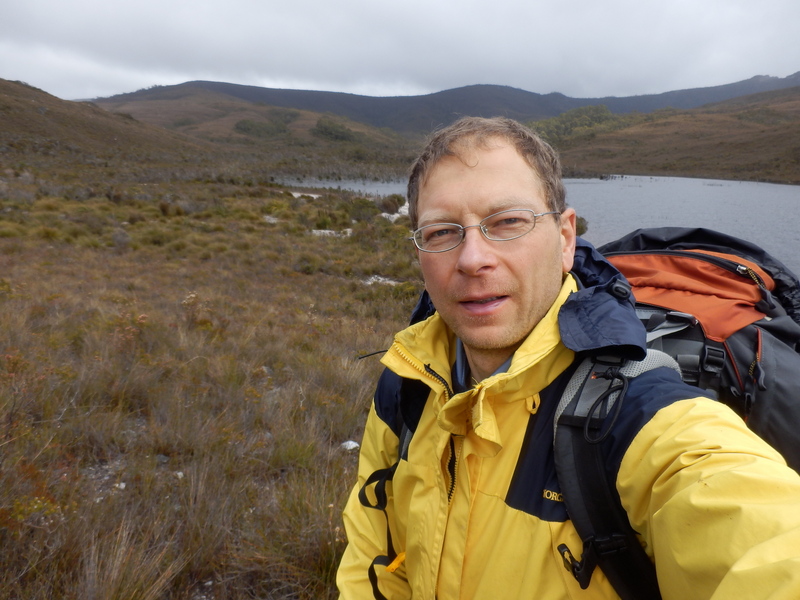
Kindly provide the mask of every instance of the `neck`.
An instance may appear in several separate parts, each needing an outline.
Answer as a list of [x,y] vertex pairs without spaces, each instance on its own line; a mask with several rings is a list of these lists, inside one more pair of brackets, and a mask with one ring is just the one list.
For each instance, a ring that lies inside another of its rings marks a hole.
[[493,349],[483,349],[465,348],[466,354],[471,376],[476,382],[480,382],[494,374],[509,358],[513,353],[516,348],[511,351],[507,348],[495,350]]

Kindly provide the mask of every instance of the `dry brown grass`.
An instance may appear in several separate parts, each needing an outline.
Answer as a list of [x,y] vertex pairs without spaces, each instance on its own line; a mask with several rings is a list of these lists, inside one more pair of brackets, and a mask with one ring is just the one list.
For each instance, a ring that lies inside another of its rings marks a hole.
[[[355,473],[357,454],[340,448],[343,441],[358,440],[379,368],[377,358],[358,360],[359,355],[386,347],[393,332],[404,323],[420,288],[404,224],[392,225],[346,194],[297,199],[277,188],[216,182],[151,186],[145,198],[138,184],[118,187],[119,197],[95,196],[76,201],[41,193],[56,184],[34,173],[28,180],[12,176],[0,203],[0,520],[0,598],[151,598],[155,599],[334,598],[334,571],[344,544],[339,514]],[[315,237],[309,233],[319,219],[354,227],[358,237]],[[370,274],[408,282],[397,286],[364,284]],[[348,209],[362,220],[352,225]]]
[[562,161],[568,170],[579,172],[685,176],[798,184],[800,179],[800,96],[795,88],[755,96],[690,111],[667,111],[640,119],[641,123],[609,133],[577,137],[560,148]]

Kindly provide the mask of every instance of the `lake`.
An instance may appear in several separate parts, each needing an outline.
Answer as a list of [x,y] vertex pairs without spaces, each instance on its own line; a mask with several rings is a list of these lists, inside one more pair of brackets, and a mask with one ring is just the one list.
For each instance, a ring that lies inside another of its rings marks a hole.
[[680,226],[715,229],[756,243],[783,262],[796,273],[800,273],[800,224],[797,219],[800,215],[800,186],[698,179],[654,177],[630,177],[626,176],[605,180],[567,180],[567,201],[590,225],[584,237],[598,246],[641,227]]
[[[630,176],[615,176],[608,179],[566,179],[567,201],[590,225],[584,238],[599,246],[640,227],[681,226],[710,228],[746,239],[759,245],[783,262],[796,274],[800,273],[800,186],[685,178]],[[405,194],[405,182],[375,182],[341,181],[333,185],[329,182],[302,183],[306,185],[339,187],[376,195]]]

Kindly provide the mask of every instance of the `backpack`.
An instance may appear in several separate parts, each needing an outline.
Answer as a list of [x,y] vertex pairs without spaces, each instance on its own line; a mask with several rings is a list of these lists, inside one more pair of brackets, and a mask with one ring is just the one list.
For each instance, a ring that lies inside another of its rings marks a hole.
[[[622,599],[660,598],[654,565],[644,551],[620,503],[614,482],[605,478],[598,441],[611,427],[623,403],[626,380],[652,368],[667,366],[677,370],[685,382],[695,385],[733,408],[755,432],[777,449],[794,469],[800,471],[800,404],[800,382],[793,375],[800,372],[800,281],[785,265],[752,243],[708,229],[666,227],[640,230],[597,248],[629,281],[639,317],[647,330],[648,355],[644,361],[630,361],[614,356],[590,356],[579,362],[561,398],[554,423],[556,470],[567,511],[584,544],[580,561],[563,545],[558,548],[568,569],[585,590],[597,565],[601,568]],[[398,461],[405,454],[427,398],[427,387],[385,370],[375,395],[394,394],[404,398],[390,424],[400,440]],[[371,476],[359,495],[363,505],[386,510],[385,485],[394,476],[395,465]],[[435,309],[424,291],[411,317],[412,324],[430,316]],[[396,556],[389,537],[388,556],[376,558],[375,566],[389,564]],[[373,484],[378,503],[371,506],[364,491]],[[376,598],[382,598],[370,573]]]
[[[556,414],[555,460],[566,508],[583,542],[582,559],[577,561],[565,544],[559,547],[566,566],[584,588],[588,587],[594,567],[599,565],[622,599],[660,598],[654,566],[642,548],[620,504],[614,483],[600,475],[597,432],[613,427],[614,408],[621,410],[618,381],[664,364],[678,370],[683,380],[700,388],[738,413],[751,428],[781,453],[792,468],[800,472],[800,435],[795,424],[800,423],[800,383],[794,375],[800,371],[800,283],[787,267],[754,244],[709,229],[665,227],[639,230],[597,249],[622,273],[631,285],[638,315],[647,330],[648,357],[639,365],[609,357],[586,358],[568,384]],[[608,395],[602,414],[595,414]]]
[[796,378],[800,365],[800,282],[788,268],[756,245],[722,233],[702,228],[663,227],[639,230],[597,249],[626,277],[632,287],[638,314],[648,331],[648,347],[662,350],[677,360],[684,381],[707,391],[738,413],[751,428],[781,453],[792,468],[800,472],[800,446],[797,429],[800,418],[800,383]]

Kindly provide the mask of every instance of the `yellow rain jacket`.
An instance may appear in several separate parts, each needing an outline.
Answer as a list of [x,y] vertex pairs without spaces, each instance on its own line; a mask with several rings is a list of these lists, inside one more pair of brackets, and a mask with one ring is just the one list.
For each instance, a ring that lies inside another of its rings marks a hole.
[[[570,275],[554,305],[514,355],[507,372],[495,374],[464,393],[453,394],[450,373],[456,357],[454,336],[437,314],[399,333],[382,362],[399,377],[422,381],[431,389],[405,456],[398,463],[399,443],[396,410],[373,403],[364,433],[357,482],[344,511],[348,544],[337,577],[342,600],[367,600],[372,598],[433,600],[478,599],[593,600],[619,598],[601,571],[596,569],[588,589],[582,591],[556,548],[565,543],[577,556],[583,546],[566,513],[553,464],[553,410],[559,399],[551,384],[574,362],[575,354],[563,341],[566,334],[572,348],[584,350],[575,337],[588,336],[598,348],[606,342],[585,323],[567,322],[576,311],[601,325],[614,319],[609,315],[589,309],[593,301]],[[638,410],[627,412],[616,426],[621,431],[609,445],[610,465],[624,509],[656,567],[663,600],[800,599],[800,477],[729,409],[688,386],[674,373],[635,378],[626,397]],[[395,469],[386,487],[386,510],[377,509],[373,474]],[[611,334],[613,345],[621,346],[627,333]]]

